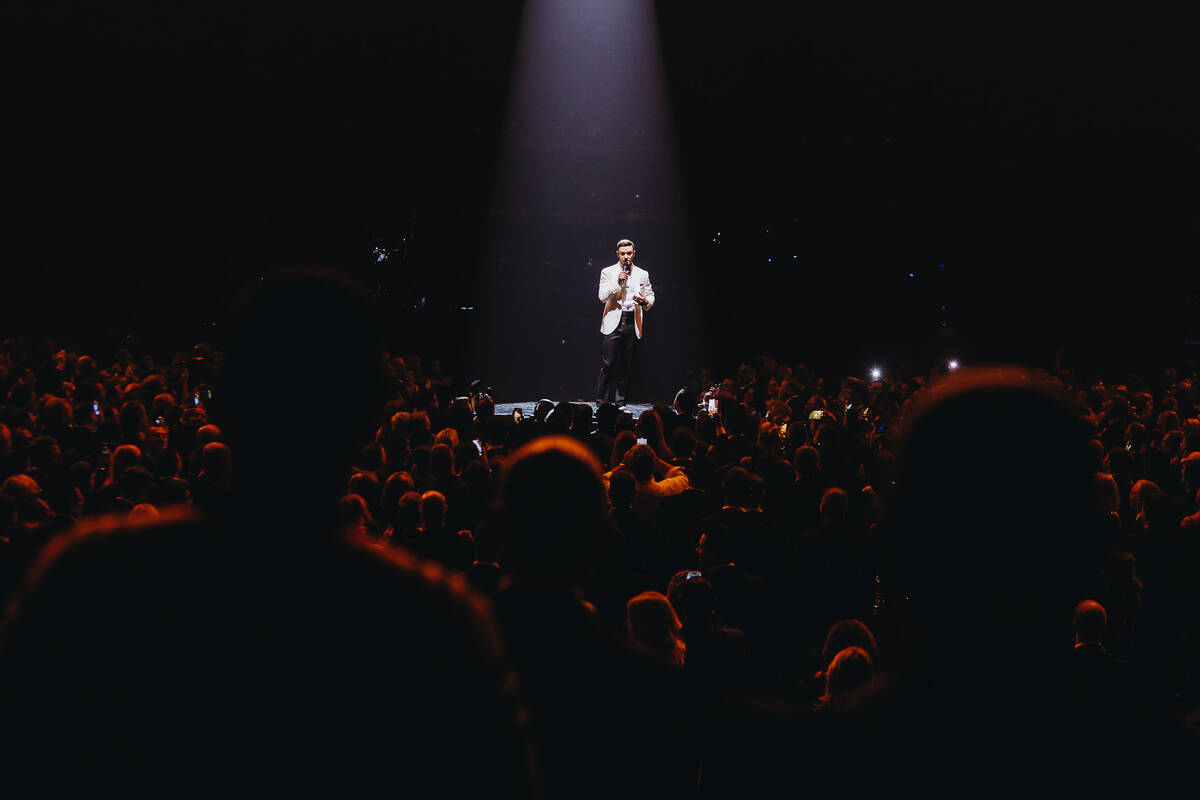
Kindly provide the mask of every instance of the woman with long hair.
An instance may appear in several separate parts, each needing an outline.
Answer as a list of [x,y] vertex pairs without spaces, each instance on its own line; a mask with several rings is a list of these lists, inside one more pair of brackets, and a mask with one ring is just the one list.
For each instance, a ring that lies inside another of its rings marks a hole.
[[668,446],[665,440],[662,421],[658,414],[650,409],[645,411],[638,417],[636,433],[638,439],[645,439],[647,444],[654,450],[657,457],[669,464],[674,460],[674,455]]
[[657,591],[646,591],[630,599],[627,604],[627,629],[632,640],[644,649],[664,657],[673,664],[682,666],[685,660],[686,646],[680,636],[681,624],[667,597]]
[[611,457],[607,466],[610,470],[615,468],[621,464],[626,454],[636,443],[636,437],[632,431],[622,431],[615,436],[613,446]]

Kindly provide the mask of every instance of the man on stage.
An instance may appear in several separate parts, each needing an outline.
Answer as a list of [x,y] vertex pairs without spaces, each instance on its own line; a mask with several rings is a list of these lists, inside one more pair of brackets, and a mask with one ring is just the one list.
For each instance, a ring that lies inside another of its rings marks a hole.
[[599,301],[605,304],[602,320],[602,367],[596,391],[597,404],[612,402],[623,408],[627,400],[635,350],[643,334],[643,313],[654,305],[655,299],[648,272],[632,263],[636,251],[633,242],[622,238],[617,244],[618,262],[602,270],[599,283]]

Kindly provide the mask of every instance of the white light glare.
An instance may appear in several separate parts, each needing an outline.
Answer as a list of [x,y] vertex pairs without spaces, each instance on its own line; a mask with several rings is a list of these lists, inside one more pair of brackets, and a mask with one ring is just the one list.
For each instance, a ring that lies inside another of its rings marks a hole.
[[872,380],[879,380],[882,376],[883,372],[880,367],[876,366],[871,368],[869,373]]

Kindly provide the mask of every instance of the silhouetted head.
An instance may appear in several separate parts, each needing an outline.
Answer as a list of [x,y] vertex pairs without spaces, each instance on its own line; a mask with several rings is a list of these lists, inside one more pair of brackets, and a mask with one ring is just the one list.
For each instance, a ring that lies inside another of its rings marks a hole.
[[140,443],[143,435],[148,427],[148,420],[145,407],[139,402],[131,401],[126,401],[121,407],[118,419],[123,442],[136,444]]
[[1121,504],[1119,487],[1111,474],[1100,472],[1095,472],[1092,478],[1093,487],[1099,504],[1102,511],[1112,513],[1119,511]]
[[679,413],[683,415],[694,415],[697,405],[696,394],[693,390],[687,387],[682,387],[676,394],[673,401],[673,408]]
[[636,443],[636,437],[633,431],[626,430],[617,434],[614,439],[611,457],[609,461],[609,465],[614,468],[623,462],[626,454]]
[[409,491],[400,497],[394,513],[395,526],[400,530],[411,531],[419,527],[421,523],[421,514],[420,510],[422,495],[415,491]]
[[535,405],[534,412],[534,419],[539,422],[544,422],[555,407],[553,401],[546,399],[542,399]]
[[696,548],[697,562],[701,570],[705,570],[736,562],[738,549],[739,538],[737,532],[732,528],[722,523],[716,522],[708,525],[702,532]]
[[153,505],[149,503],[139,503],[132,508],[128,515],[129,521],[134,524],[148,523],[152,523],[158,520],[160,516],[158,509]]
[[454,456],[450,445],[443,443],[437,443],[430,450],[429,456],[430,470],[435,477],[444,478],[451,476],[454,470]]
[[365,292],[346,277],[322,267],[299,267],[281,271],[255,283],[238,300],[230,323],[226,377],[234,452],[247,469],[238,471],[243,482],[271,500],[282,500],[301,517],[320,507],[331,512],[349,463],[377,404],[383,359]]
[[73,410],[65,399],[52,396],[43,405],[38,415],[38,421],[46,430],[55,430],[63,428],[70,424],[73,416]]
[[643,483],[649,481],[653,478],[653,470],[656,458],[654,450],[648,445],[635,444],[626,454],[624,460],[629,470],[638,481]]
[[373,472],[357,472],[350,478],[347,489],[349,493],[359,496],[370,506],[377,506],[380,493],[379,479]]
[[835,699],[841,696],[852,693],[870,686],[875,676],[875,666],[866,651],[859,647],[851,646],[842,650],[835,655],[826,672],[826,691],[825,700]]
[[1184,457],[1181,461],[1181,478],[1184,486],[1190,490],[1196,490],[1200,489],[1200,453],[1194,452]]
[[201,454],[201,465],[202,473],[223,480],[227,479],[231,476],[232,462],[232,454],[229,447],[223,443],[214,441],[204,445]]
[[1107,613],[1101,604],[1093,600],[1084,600],[1076,606],[1072,620],[1072,625],[1077,643],[1098,643],[1102,640],[1107,622]]
[[124,444],[116,448],[111,457],[109,475],[110,481],[115,481],[125,469],[141,464],[141,450],[136,445]]
[[582,437],[586,436],[592,432],[593,422],[593,412],[590,405],[582,403],[578,403],[573,405],[571,432],[576,435]]
[[685,628],[690,628],[692,632],[702,631],[711,625],[715,598],[711,582],[699,575],[688,578],[689,571],[680,571],[673,576],[668,586],[667,597]]
[[677,458],[688,459],[694,457],[697,449],[698,441],[696,435],[692,429],[682,425],[676,428],[672,435],[669,445],[672,452]]
[[827,634],[822,650],[822,657],[827,666],[839,652],[849,647],[857,647],[862,649],[869,657],[872,662],[878,662],[878,648],[876,640],[869,628],[861,621],[854,619],[843,619],[832,625]]
[[570,581],[593,555],[598,535],[605,523],[605,502],[599,463],[586,447],[571,437],[554,436],[537,439],[515,451],[502,477],[499,496],[500,509],[508,541],[508,553],[514,572],[533,578],[558,581]]
[[552,409],[545,419],[546,428],[548,432],[557,434],[565,433],[570,429],[575,411],[574,405],[566,401],[561,401]]
[[[898,457],[900,499],[898,527],[889,541],[902,583],[917,601],[926,619],[935,627],[950,626],[983,640],[1001,634],[1019,640],[1050,637],[1062,625],[1098,562],[1100,535],[1088,443],[1075,414],[1051,390],[1014,367],[953,372],[946,380],[916,395],[904,427]],[[1011,555],[1019,550],[1031,554],[1017,562]]]
[[722,483],[725,501],[727,505],[742,508],[750,507],[753,503],[752,480],[750,473],[742,467],[733,467],[727,471]]
[[415,484],[410,474],[402,470],[391,474],[383,485],[380,504],[382,508],[389,512],[398,506],[400,498],[407,493],[415,491]]
[[1162,523],[1168,510],[1168,498],[1165,492],[1155,483],[1149,480],[1141,479],[1133,483],[1130,491],[1129,506],[1143,523],[1148,526]]
[[626,469],[616,469],[611,475],[609,481],[609,496],[610,502],[614,509],[625,509],[629,508],[636,492],[636,480],[631,472]]
[[222,441],[222,433],[219,427],[213,424],[205,424],[198,429],[196,433],[196,444],[200,447],[211,442]]
[[614,434],[614,428],[619,412],[617,406],[612,403],[604,403],[599,406],[596,411],[596,419],[598,431],[603,434],[611,436]]
[[836,487],[831,487],[826,489],[822,495],[819,506],[819,513],[822,519],[831,522],[841,522],[845,520],[849,504],[848,494],[843,490]]
[[434,436],[433,441],[434,445],[444,445],[453,450],[459,446],[460,440],[458,432],[453,427],[448,427],[441,430]]
[[808,479],[814,477],[820,469],[820,453],[816,448],[810,445],[804,445],[797,448],[793,457],[793,462],[798,476],[802,479]]
[[662,421],[658,413],[652,409],[647,409],[638,416],[636,430],[639,438],[646,438],[653,442],[663,438],[663,426]]
[[421,495],[420,504],[421,528],[431,530],[440,528],[444,523],[447,511],[447,499],[441,492],[430,490]]
[[663,594],[653,591],[646,591],[630,599],[627,604],[627,622],[630,638],[647,651],[660,655],[673,663],[683,664],[685,648],[679,636],[681,628],[680,622],[668,599]]

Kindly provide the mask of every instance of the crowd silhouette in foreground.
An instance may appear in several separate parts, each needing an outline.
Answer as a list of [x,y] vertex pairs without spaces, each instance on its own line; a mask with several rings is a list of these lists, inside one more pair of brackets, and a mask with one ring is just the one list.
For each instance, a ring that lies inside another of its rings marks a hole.
[[0,587],[7,606],[0,635],[0,782],[36,781],[48,791],[442,793],[529,797],[735,795],[836,790],[867,794],[902,787],[942,793],[1133,785],[1188,778],[1196,761],[1200,710],[1200,378],[1173,373],[1108,385],[1093,375],[989,367],[901,380],[827,380],[761,356],[724,379],[702,372],[672,400],[640,414],[544,400],[530,418],[499,417],[484,385],[461,389],[434,364],[382,352],[363,294],[335,274],[306,268],[258,284],[233,311],[228,342],[162,363],[128,350],[102,362],[56,343],[8,340],[0,348]]

